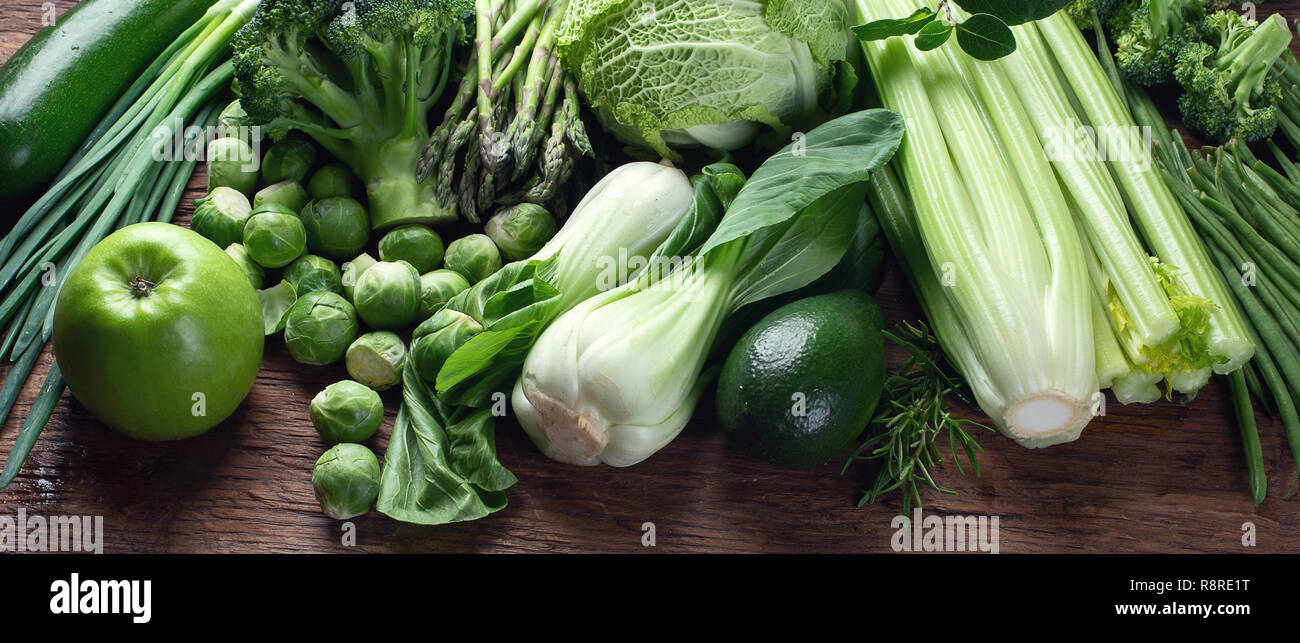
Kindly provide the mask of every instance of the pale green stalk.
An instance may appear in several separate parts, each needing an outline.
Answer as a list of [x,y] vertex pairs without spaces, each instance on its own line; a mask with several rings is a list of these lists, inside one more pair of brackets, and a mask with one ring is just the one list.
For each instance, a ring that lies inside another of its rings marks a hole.
[[[960,368],[981,365],[974,373],[963,371],[982,408],[1003,432],[1027,447],[1045,446],[1075,439],[1089,420],[1097,391],[1091,324],[1080,245],[1068,220],[1045,203],[1033,202],[1038,212],[1031,214],[1029,202],[1038,198],[1065,202],[1031,144],[1014,138],[1024,116],[1016,111],[1003,114],[975,100],[955,62],[942,51],[920,52],[906,38],[862,43],[884,104],[909,118],[909,131],[897,157],[915,206],[917,227],[933,270],[966,338],[954,360]],[[902,15],[909,10],[908,3],[857,1],[862,22]],[[973,92],[988,95],[1006,91],[995,76],[976,85]],[[1009,143],[1011,162],[999,150]]]
[[[1212,302],[1216,308],[1210,313],[1207,350],[1214,360],[1213,369],[1220,374],[1236,371],[1253,357],[1254,347],[1239,310],[1222,282],[1192,224],[1161,176],[1151,154],[1121,98],[1107,81],[1103,70],[1075,25],[1060,14],[1016,29],[1018,40],[1027,51],[1053,57],[1057,68],[1069,87],[1078,88],[1073,94],[1093,127],[1113,133],[1123,144],[1124,152],[1109,160],[1109,168],[1149,246],[1165,265],[1173,267],[1191,295]],[[1208,380],[1208,368],[1198,373],[1168,373],[1171,385],[1182,392],[1194,392]]]

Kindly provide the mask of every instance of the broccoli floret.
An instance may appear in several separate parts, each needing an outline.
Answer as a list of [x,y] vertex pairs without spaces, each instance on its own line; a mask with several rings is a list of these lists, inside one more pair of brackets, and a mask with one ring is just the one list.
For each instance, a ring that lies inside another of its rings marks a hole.
[[1121,0],[1073,0],[1065,9],[1068,15],[1081,30],[1087,31],[1093,29],[1093,15],[1094,9],[1104,25],[1121,4]]
[[1204,26],[1205,41],[1187,47],[1179,57],[1175,76],[1186,92],[1178,101],[1187,126],[1213,143],[1222,143],[1234,137],[1250,142],[1272,136],[1278,124],[1278,106],[1282,98],[1282,87],[1271,72],[1275,62],[1289,49],[1292,36],[1285,19],[1276,14],[1258,25],[1231,11],[1216,12],[1206,19]]
[[1174,69],[1180,52],[1189,45],[1200,40],[1200,26],[1208,11],[1221,0],[1143,0],[1133,11],[1126,28],[1113,37],[1117,47],[1116,62],[1122,74],[1137,85],[1149,87],[1174,82]]
[[463,13],[473,7],[468,0],[264,0],[253,18],[234,38],[234,63],[243,106],[252,124],[266,126],[274,136],[300,129],[345,163],[366,183],[373,226],[380,230],[408,223],[436,224],[453,221],[457,215],[436,204],[432,186],[417,181],[417,163],[430,133],[428,114],[438,100],[450,72],[451,50],[460,29]]
[[1141,0],[1118,0],[1109,17],[1104,19],[1103,23],[1108,35],[1112,41],[1126,30],[1132,22],[1134,14],[1141,5]]

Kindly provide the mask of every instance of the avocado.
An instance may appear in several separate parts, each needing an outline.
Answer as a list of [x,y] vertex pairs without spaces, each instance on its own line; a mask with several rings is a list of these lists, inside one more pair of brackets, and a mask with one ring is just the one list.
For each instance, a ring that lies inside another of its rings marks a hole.
[[764,460],[791,468],[814,468],[847,449],[868,425],[883,391],[885,375],[884,316],[880,306],[868,295],[859,291],[844,291],[797,300],[770,313],[744,334],[726,359],[718,380],[717,411],[730,446]]

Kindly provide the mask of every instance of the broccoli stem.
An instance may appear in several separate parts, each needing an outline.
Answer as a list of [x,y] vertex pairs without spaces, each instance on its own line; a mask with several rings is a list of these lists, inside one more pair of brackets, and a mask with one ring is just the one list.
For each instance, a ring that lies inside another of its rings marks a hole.
[[1234,99],[1240,107],[1250,106],[1253,95],[1262,87],[1275,62],[1289,49],[1292,37],[1285,20],[1280,14],[1274,14],[1259,25],[1245,42],[1218,57],[1215,63],[1218,68],[1227,72],[1234,88]]
[[360,165],[361,175],[368,177],[366,186],[373,229],[380,231],[407,224],[437,225],[454,222],[457,218],[454,210],[443,207],[436,201],[434,182],[419,182],[415,169],[427,136],[418,135],[396,138],[383,142],[374,151],[363,156]]
[[1156,43],[1161,43],[1167,38],[1170,32],[1170,20],[1172,15],[1176,15],[1176,12],[1171,12],[1168,6],[1172,0],[1149,0],[1148,4],[1152,39]]

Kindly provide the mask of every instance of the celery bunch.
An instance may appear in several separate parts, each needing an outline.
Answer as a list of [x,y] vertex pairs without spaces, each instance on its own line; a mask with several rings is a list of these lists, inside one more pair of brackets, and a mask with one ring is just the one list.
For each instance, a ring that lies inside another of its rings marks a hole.
[[[909,133],[895,161],[896,173],[873,176],[873,199],[882,224],[948,355],[970,384],[978,402],[1002,432],[1028,448],[1075,440],[1101,406],[1100,390],[1110,388],[1121,402],[1155,401],[1161,380],[1171,389],[1194,394],[1213,373],[1239,370],[1255,349],[1237,309],[1185,214],[1161,179],[1138,128],[1069,16],[1059,14],[1014,28],[1019,50],[995,62],[980,62],[950,48],[924,52],[899,39],[862,43],[882,103],[909,118]],[[858,18],[868,22],[909,10],[908,0],[857,0]]]

